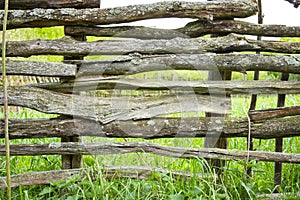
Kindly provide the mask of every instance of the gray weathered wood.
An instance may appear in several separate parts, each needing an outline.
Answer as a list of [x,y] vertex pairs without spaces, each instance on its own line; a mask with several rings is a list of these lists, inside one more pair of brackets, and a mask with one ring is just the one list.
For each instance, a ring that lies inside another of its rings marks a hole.
[[191,55],[187,54],[179,54],[175,55],[171,54],[163,55],[126,56],[119,58],[102,61],[98,60],[72,61],[68,62],[78,64],[79,68],[77,76],[94,75],[126,75],[144,72],[160,70],[208,70],[231,71],[243,72],[258,70],[262,71],[285,72],[300,74],[300,56],[285,56],[267,55],[245,54],[221,54],[207,53],[205,54],[195,54]]
[[[9,8],[10,10],[14,10],[21,9],[21,10],[39,8],[99,8],[100,6],[100,0],[50,0],[10,0],[9,4]],[[4,7],[4,0],[0,0],[0,8],[3,9]]]
[[[139,152],[142,153],[149,153],[169,157],[190,159],[193,158],[206,158],[211,159],[234,160],[246,160],[249,154],[250,160],[255,160],[272,162],[295,163],[300,163],[300,154],[294,154],[271,152],[242,151],[211,148],[187,148],[163,146],[152,143],[136,142],[116,143],[105,142],[101,143],[61,143],[41,144],[11,145],[10,151],[12,156],[25,156],[48,155],[53,155],[57,154],[62,155],[74,155],[78,154],[85,155],[92,155],[123,154]],[[5,146],[0,144],[0,155],[5,156]]]
[[172,39],[177,37],[190,38],[198,37],[203,36],[207,34],[227,34],[234,33],[238,34],[257,35],[263,36],[284,37],[300,37],[300,26],[272,25],[266,25],[256,24],[235,20],[217,20],[211,21],[200,20],[188,23],[185,27],[176,29],[162,29],[152,28],[140,26],[118,26],[110,27],[88,26],[67,26],[64,31],[70,35],[106,36],[111,37],[133,38],[144,39]]
[[[39,76],[60,77],[72,77],[76,76],[77,69],[77,65],[67,64],[58,63],[44,62],[38,62],[22,61],[18,61],[8,60],[7,63],[7,74],[10,75],[30,75]],[[1,76],[3,72],[0,72]],[[1,68],[1,63],[0,66]]]
[[83,55],[81,56],[92,55],[120,55],[129,54],[135,52],[146,54],[166,53],[179,54],[193,54],[209,52],[222,53],[226,53],[234,51],[265,51],[285,53],[294,54],[300,54],[300,42],[261,41],[247,39],[243,36],[233,34],[227,35],[229,36],[214,38],[199,38],[195,39],[177,38],[169,40],[109,40],[94,42],[79,42],[71,39],[51,40],[40,40],[16,42],[8,42],[7,47],[7,56],[18,56],[27,57],[33,55],[61,55],[76,56]]
[[[69,8],[59,9],[40,9],[26,10],[10,11],[7,26],[10,28],[39,27],[65,25],[86,25],[109,24],[128,22],[153,18],[175,17],[190,18],[206,19],[219,18],[232,18],[239,17],[244,18],[255,14],[257,10],[256,4],[250,0],[231,0],[233,1],[224,0],[216,1],[189,2],[175,1],[162,2],[142,5],[135,5],[123,7],[100,9],[73,9]],[[3,13],[0,12],[0,23],[3,24]]]
[[278,118],[282,117],[291,116],[300,115],[300,106],[294,106],[290,107],[283,107],[275,108],[260,110],[253,110],[249,111],[249,117],[252,119],[250,120],[257,121],[267,119]]
[[[208,95],[182,94],[156,97],[105,97],[94,97],[62,94],[32,87],[8,87],[8,100],[9,105],[22,106],[34,109],[46,113],[60,114],[96,120],[104,124],[117,120],[142,119],[146,119],[165,114],[187,112],[203,112],[230,113],[230,105],[227,100],[221,97],[217,97],[213,98]],[[0,105],[3,105],[3,94],[0,94]],[[0,91],[4,90],[1,86]]]
[[[217,178],[206,174],[194,173],[182,171],[172,171],[165,169],[161,168],[157,168],[145,166],[106,166],[108,167],[103,167],[96,170],[87,169],[83,168],[79,169],[59,170],[46,171],[38,172],[31,172],[23,174],[12,175],[11,180],[12,181],[11,185],[12,187],[37,185],[46,184],[50,184],[50,182],[54,182],[65,181],[72,178],[73,180],[80,181],[88,177],[94,180],[101,178],[109,179],[128,178],[138,179],[141,180],[153,177],[153,175],[168,176],[175,178],[186,180],[193,178]],[[6,188],[6,177],[0,177],[0,189]],[[98,175],[101,174],[101,177]]]
[[[196,118],[157,118],[133,121],[118,121],[103,125],[96,121],[80,119],[49,119],[29,120],[12,119],[9,121],[10,139],[38,138],[44,138],[68,136],[85,136],[123,138],[144,138],[148,139],[161,138],[184,138],[205,137],[209,134],[227,138],[234,137],[248,137],[248,119],[213,118],[198,117]],[[267,139],[300,136],[300,116],[294,116],[296,117],[262,120],[257,123],[251,121],[251,137],[259,139]],[[4,138],[3,120],[0,120],[0,138]]]
[[277,81],[175,81],[135,79],[120,79],[116,78],[106,79],[97,79],[85,79],[79,80],[73,83],[49,83],[35,84],[31,86],[33,86],[49,90],[52,90],[57,92],[72,93],[79,91],[98,90],[167,90],[171,90],[179,93],[182,91],[193,93],[194,92],[200,93],[219,94],[300,94],[300,81],[291,81],[287,82]]

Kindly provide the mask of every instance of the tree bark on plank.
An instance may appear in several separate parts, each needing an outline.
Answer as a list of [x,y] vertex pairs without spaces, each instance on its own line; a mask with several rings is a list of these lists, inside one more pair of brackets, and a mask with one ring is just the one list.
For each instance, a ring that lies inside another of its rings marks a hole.
[[[88,169],[84,168],[78,169],[60,170],[56,170],[39,172],[31,172],[23,174],[12,175],[12,187],[37,185],[48,184],[52,182],[66,181],[72,177],[73,181],[76,175],[76,181],[80,181],[86,178],[92,178],[94,181],[101,174],[102,178],[107,179],[111,179],[128,178],[137,179],[141,180],[149,178],[158,173],[164,176],[169,175],[177,179],[188,180],[191,178],[212,178],[214,177],[206,174],[194,173],[182,171],[172,171],[165,169],[161,168],[157,168],[145,166],[110,166],[106,167],[102,167],[95,171]],[[5,177],[0,177],[0,189],[6,188]]]
[[[216,1],[190,2],[174,1],[160,2],[151,4],[139,5],[134,5],[122,7],[102,9],[73,9],[69,8],[55,9],[42,9],[24,10],[10,11],[9,14],[10,17],[7,24],[9,29],[18,28],[23,28],[44,27],[64,25],[103,25],[129,22],[148,19],[159,18],[177,17],[182,18],[192,18],[210,20],[214,18],[245,18],[254,15],[257,11],[257,6],[252,0],[236,0],[230,1],[224,0]],[[0,28],[2,28],[3,20],[3,16],[0,11]]]
[[275,108],[260,110],[255,110],[249,111],[249,116],[251,119],[251,121],[258,121],[266,119],[278,118],[283,117],[291,116],[300,115],[300,106],[293,106],[289,107],[283,107]]
[[144,72],[164,70],[204,70],[235,71],[244,73],[247,71],[251,71],[258,70],[262,71],[285,72],[300,74],[300,57],[294,56],[261,55],[249,54],[221,54],[207,53],[205,54],[178,54],[176,55],[172,54],[162,55],[146,55],[137,57],[131,56],[126,56],[114,59],[101,61],[99,60],[71,61],[68,63],[77,64],[79,68],[77,77],[95,75],[127,75]]
[[73,93],[79,91],[104,90],[152,90],[156,91],[163,90],[170,90],[178,94],[185,92],[186,93],[195,93],[224,95],[237,94],[300,94],[300,81],[292,81],[288,82],[276,81],[205,81],[167,81],[161,80],[129,79],[121,79],[117,78],[107,79],[97,78],[95,79],[84,79],[76,81],[73,83],[51,83],[33,84],[32,86],[63,93]]
[[16,56],[27,57],[34,55],[55,55],[76,56],[99,55],[124,55],[133,53],[150,54],[164,54],[168,53],[177,54],[201,54],[209,52],[219,53],[223,53],[247,51],[261,51],[294,54],[300,54],[300,42],[261,41],[259,41],[248,39],[241,35],[231,34],[227,36],[215,38],[198,38],[193,39],[177,38],[169,40],[108,40],[93,42],[81,42],[75,41],[69,38],[66,38],[58,40],[40,40],[16,42],[8,42],[7,47],[7,57],[12,57]]
[[[300,163],[300,154],[294,154],[271,152],[242,151],[212,148],[187,148],[164,146],[152,143],[136,142],[116,143],[104,142],[102,143],[61,143],[41,144],[11,145],[11,156],[26,156],[49,155],[53,155],[57,154],[62,155],[74,155],[78,154],[85,155],[94,155],[123,154],[140,152],[138,153],[150,153],[152,154],[170,157],[190,159],[197,158],[218,159],[225,160],[246,160],[249,154],[251,160],[255,160],[272,162],[293,163]],[[0,154],[1,156],[5,155],[5,149],[3,145],[0,145]]]
[[[112,75],[129,75],[144,72],[166,70],[222,70],[234,71],[244,73],[248,71],[260,70],[261,71],[284,72],[298,74],[300,74],[300,57],[296,56],[259,55],[249,54],[221,54],[208,53],[204,54],[181,54],[175,55],[171,54],[161,55],[142,55],[138,57],[132,56],[125,56],[118,58],[107,60],[83,60],[85,61],[76,60],[64,61],[65,64],[60,63],[21,61],[8,60],[7,65],[7,74],[10,75],[47,76],[52,77],[74,77],[101,75],[109,76]],[[78,73],[76,73],[78,67]]]
[[[21,10],[39,8],[99,8],[100,6],[100,0],[50,0],[10,0],[9,5],[9,9],[12,10],[16,10],[20,9]],[[3,9],[4,5],[4,0],[0,0],[0,8]]]
[[[9,105],[21,106],[26,107],[50,114],[59,114],[95,120],[101,123],[106,124],[116,120],[147,119],[157,116],[174,113],[189,112],[205,112],[230,113],[231,107],[226,99],[218,98],[213,98],[208,95],[184,94],[172,95],[156,97],[110,97],[97,97],[62,94],[32,87],[10,87],[8,90],[8,97]],[[3,95],[0,93],[0,105],[3,105]]]
[[[7,74],[10,75],[17,75],[38,76],[59,77],[75,77],[76,75],[77,70],[77,66],[73,64],[52,63],[50,62],[42,62],[22,61],[18,61],[8,60],[7,63]],[[1,71],[0,74],[2,75]],[[1,68],[1,63],[0,66]]]
[[[38,138],[46,138],[66,136],[88,136],[97,137],[120,138],[143,138],[147,139],[164,138],[194,138],[205,137],[209,134],[211,135],[218,134],[221,138],[242,137],[248,137],[248,119],[222,119],[217,118],[211,119],[203,117],[191,117],[189,118],[155,118],[143,120],[131,121],[117,121],[104,125],[99,124],[97,121],[81,119],[41,119],[37,120],[31,119],[26,120],[12,119],[9,120],[10,138],[13,139]],[[251,126],[251,137],[259,139],[268,139],[300,136],[300,123],[299,125],[300,115],[295,117],[271,119],[262,120],[257,123],[252,121]],[[0,120],[0,138],[4,138],[3,120]]]
[[172,39],[178,37],[187,38],[191,38],[200,37],[209,34],[228,34],[232,33],[241,34],[254,35],[276,37],[300,37],[300,26],[272,25],[261,25],[235,20],[219,20],[211,21],[199,20],[197,21],[188,23],[185,27],[176,29],[161,29],[139,26],[118,26],[110,27],[88,26],[66,26],[66,32],[70,35],[104,36],[113,37],[133,38],[142,39]]

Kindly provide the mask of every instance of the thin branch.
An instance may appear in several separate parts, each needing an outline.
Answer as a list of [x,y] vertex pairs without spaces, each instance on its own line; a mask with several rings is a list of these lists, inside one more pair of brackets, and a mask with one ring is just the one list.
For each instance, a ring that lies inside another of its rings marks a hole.
[[[255,160],[271,162],[296,163],[300,163],[300,154],[296,154],[272,152],[264,152],[231,150],[214,148],[188,148],[178,147],[162,146],[154,143],[136,142],[114,143],[109,142],[97,143],[80,143],[69,142],[65,143],[37,144],[31,144],[11,145],[11,155],[20,156],[54,155],[100,155],[121,154],[136,153],[134,152],[147,153],[168,157],[189,159],[196,158],[216,159],[227,160],[246,160],[249,153],[251,160]],[[5,155],[5,148],[0,144],[0,155]]]
[[4,113],[4,117],[5,121],[4,125],[5,129],[5,146],[6,166],[6,172],[7,196],[8,200],[12,199],[11,192],[11,180],[10,159],[10,147],[9,130],[8,111],[9,113],[8,102],[8,83],[6,73],[6,33],[7,25],[9,0],[5,0],[4,13],[2,39],[2,67],[3,87],[3,95]]
[[[129,6],[103,9],[73,9],[69,8],[55,9],[42,9],[24,10],[10,11],[10,18],[8,22],[8,28],[40,27],[66,25],[103,25],[119,23],[123,23],[146,19],[174,17],[183,18],[192,18],[210,20],[214,18],[224,19],[242,17],[240,18],[248,17],[255,14],[257,10],[256,4],[250,0],[234,0],[230,1],[224,0],[217,0],[213,1],[190,2],[176,1],[170,1],[141,5],[133,5]],[[2,21],[2,16],[0,11],[0,21]]]
[[235,20],[227,20],[205,21],[198,20],[198,21],[188,23],[185,27],[176,29],[162,29],[152,28],[140,26],[118,26],[110,27],[88,26],[66,26],[64,31],[70,35],[80,35],[97,36],[120,37],[127,38],[150,39],[172,39],[177,37],[188,38],[193,38],[203,36],[207,34],[227,34],[234,33],[238,34],[257,35],[261,36],[284,37],[300,37],[300,26],[270,25],[264,25],[256,24]]

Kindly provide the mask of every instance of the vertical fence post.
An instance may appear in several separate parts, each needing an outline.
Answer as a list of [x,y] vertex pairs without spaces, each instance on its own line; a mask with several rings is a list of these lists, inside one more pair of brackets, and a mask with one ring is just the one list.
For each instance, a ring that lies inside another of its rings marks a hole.
[[[82,155],[62,155],[62,169],[68,169],[81,168],[82,166]],[[61,142],[80,142],[82,141],[81,137],[75,136],[66,136],[61,138]],[[82,60],[85,58],[82,56],[66,56],[65,55],[64,60]],[[72,39],[79,41],[86,41],[86,37],[84,36],[72,36]],[[69,81],[73,81],[73,78],[72,80],[68,79],[64,79],[60,81],[64,81],[65,82]],[[67,35],[66,32],[65,35]]]
[[[227,138],[216,138],[213,136],[208,136],[208,134],[205,138],[204,145],[205,148],[218,148],[227,149],[228,145],[228,141]],[[232,72],[230,71],[209,71],[208,78],[209,81],[224,80],[231,80]],[[217,173],[221,173],[220,168],[223,166],[225,166],[225,161],[222,161],[217,159],[215,160],[209,160],[209,164],[217,169]],[[226,116],[222,114],[206,113],[206,117],[223,117]],[[212,34],[211,37],[216,37],[223,36],[225,35],[216,34]],[[226,95],[226,98],[230,98],[230,95]]]
[[[274,171],[274,182],[275,186],[277,186],[281,185],[282,179],[282,163],[280,162],[275,162]],[[275,150],[277,152],[282,152],[283,148],[283,138],[276,138],[275,145],[276,145]],[[286,95],[284,94],[279,94],[278,97],[277,107],[283,107],[285,103],[285,99]],[[281,77],[281,81],[288,81],[289,77],[289,74],[287,73],[282,73]]]
[[[263,24],[262,4],[261,0],[259,0],[257,1],[258,7],[258,24]],[[250,106],[249,110],[254,110],[256,109],[257,99],[257,94],[256,96],[255,94],[251,96],[251,99]],[[250,138],[247,138],[247,146],[249,151],[252,151],[253,149],[254,141],[252,137],[250,135]],[[259,80],[259,71],[254,71],[254,80]],[[252,169],[251,167],[247,167],[247,172],[248,176],[252,176]],[[262,40],[262,36],[257,36],[257,40],[260,41]],[[260,54],[260,51],[256,51],[256,54]]]

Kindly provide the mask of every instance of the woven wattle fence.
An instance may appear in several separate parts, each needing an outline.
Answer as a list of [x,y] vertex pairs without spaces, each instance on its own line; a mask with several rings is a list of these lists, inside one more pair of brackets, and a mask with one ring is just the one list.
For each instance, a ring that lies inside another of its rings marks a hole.
[[[25,1],[11,0],[8,24],[8,29],[63,26],[66,37],[54,40],[33,40],[7,43],[8,75],[40,76],[60,78],[59,82],[14,86],[8,88],[9,105],[25,107],[49,114],[57,114],[61,116],[53,119],[9,119],[10,139],[43,138],[62,138],[61,143],[41,144],[11,145],[11,156],[62,155],[62,170],[12,175],[12,186],[39,184],[47,184],[51,180],[63,180],[75,174],[83,174],[82,163],[82,155],[145,153],[184,159],[204,158],[210,160],[255,160],[282,163],[300,163],[300,155],[289,153],[228,150],[226,143],[227,138],[238,137],[248,138],[250,133],[252,138],[263,139],[279,139],[300,136],[300,106],[286,107],[282,104],[278,108],[262,110],[249,110],[249,118],[231,118],[231,95],[274,95],[300,94],[300,82],[279,80],[275,81],[246,80],[242,81],[231,80],[231,72],[263,71],[278,72],[285,74],[300,74],[300,57],[294,54],[300,54],[300,43],[294,42],[270,41],[248,39],[245,35],[284,37],[300,37],[300,27],[254,24],[233,19],[250,17],[258,12],[257,4],[251,0],[220,0],[193,2],[170,1],[151,4],[101,9],[98,0],[74,1]],[[167,138],[195,138],[206,137],[206,143],[204,148],[169,147],[147,142],[116,142],[82,143],[81,138],[86,136],[118,138],[140,138],[144,139]],[[185,81],[179,80],[154,80],[133,78],[128,75],[154,71],[165,71],[170,70],[210,71],[209,80],[204,81],[200,80]],[[183,27],[174,30],[131,26],[102,26],[141,20],[171,17],[197,19]],[[117,177],[148,178],[154,172],[166,173],[168,170],[146,166],[117,166],[102,168],[104,177],[111,178]],[[148,91],[155,92],[160,95],[131,96],[129,103],[123,106],[124,102],[128,102],[128,95],[111,95],[105,96],[87,95],[95,90],[108,91]],[[60,63],[26,61],[21,59],[14,60],[13,57],[29,57],[33,55],[64,55],[64,62]],[[206,113],[205,117],[164,117],[176,113],[202,113]],[[112,37],[114,38],[91,42],[86,42],[86,36]],[[98,56],[114,56],[113,58],[97,60],[84,60],[89,55]],[[280,55],[261,55],[252,53],[257,51],[281,53]],[[4,137],[4,120],[0,119],[0,137]],[[187,177],[192,175],[188,172],[172,172],[176,175]],[[5,146],[0,144],[0,155],[5,157]],[[0,188],[5,188],[5,178],[0,178]],[[0,104],[3,105],[3,92],[0,92]],[[299,1],[290,1],[295,7],[299,5]],[[212,33],[213,37],[200,37]],[[210,144],[211,140],[215,140],[215,145]]]

